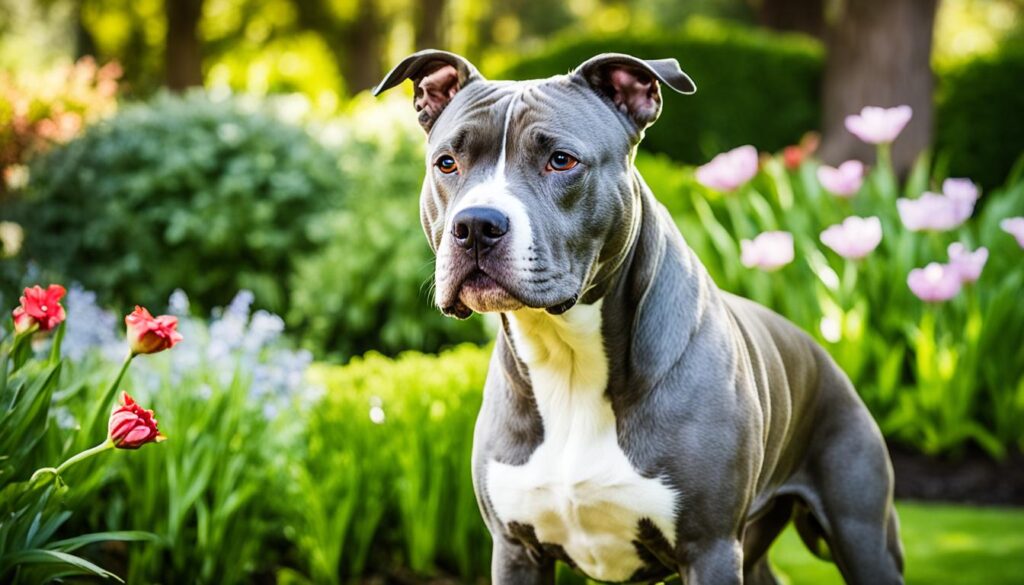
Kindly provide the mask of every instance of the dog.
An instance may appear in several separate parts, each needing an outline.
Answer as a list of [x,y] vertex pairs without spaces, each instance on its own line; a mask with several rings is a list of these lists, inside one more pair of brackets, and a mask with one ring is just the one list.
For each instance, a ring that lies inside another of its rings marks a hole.
[[427,134],[426,174],[420,200],[422,225],[436,257],[436,303],[443,313],[460,319],[478,313],[497,313],[501,321],[474,435],[472,473],[479,507],[493,538],[492,580],[495,585],[553,584],[557,560],[594,579],[610,582],[656,581],[677,574],[689,585],[776,583],[765,553],[791,519],[811,551],[833,559],[848,584],[902,584],[903,559],[892,495],[892,469],[881,433],[846,376],[820,345],[784,318],[750,301],[719,290],[633,165],[637,145],[662,110],[661,86],[689,95],[697,89],[675,59],[645,60],[622,54],[600,54],[566,74],[532,81],[489,81],[463,56],[428,49],[407,57],[373,90],[375,95],[411,79],[418,121]]

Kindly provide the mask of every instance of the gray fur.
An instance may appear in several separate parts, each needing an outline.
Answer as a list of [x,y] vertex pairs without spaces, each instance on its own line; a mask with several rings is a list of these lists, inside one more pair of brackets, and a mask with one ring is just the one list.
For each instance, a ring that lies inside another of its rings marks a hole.
[[[619,446],[639,475],[667,480],[680,498],[674,547],[650,522],[638,524],[635,545],[647,565],[635,578],[654,579],[678,572],[691,585],[776,582],[765,559],[769,545],[794,514],[806,540],[824,539],[848,584],[902,584],[902,555],[892,498],[892,471],[880,432],[843,372],[812,339],[774,312],[718,289],[632,164],[645,125],[615,104],[601,84],[603,66],[646,67],[653,77],[683,92],[693,85],[674,61],[643,62],[627,56],[598,56],[573,73],[532,82],[489,82],[459,57],[458,70],[471,76],[428,130],[427,176],[421,196],[422,223],[432,249],[442,255],[452,208],[488,175],[473,170],[494,168],[504,146],[508,194],[526,208],[533,234],[527,258],[518,257],[510,245],[472,254],[454,254],[438,278],[437,305],[447,312],[462,302],[461,282],[481,268],[508,294],[515,306],[549,310],[575,298],[587,305],[601,300],[602,331],[609,372],[605,394],[614,412]],[[489,461],[522,466],[545,438],[528,370],[516,349],[506,310],[501,323],[475,433],[473,475],[481,510],[494,538],[493,581],[497,584],[553,584],[553,562],[566,554],[556,543],[538,542],[530,526],[501,524],[492,507],[485,480]],[[581,171],[562,175],[540,172],[552,149],[570,150],[582,163]],[[402,63],[380,87],[385,89],[414,76],[430,53],[424,52]],[[442,153],[453,153],[461,170],[458,175],[440,175],[432,164]]]

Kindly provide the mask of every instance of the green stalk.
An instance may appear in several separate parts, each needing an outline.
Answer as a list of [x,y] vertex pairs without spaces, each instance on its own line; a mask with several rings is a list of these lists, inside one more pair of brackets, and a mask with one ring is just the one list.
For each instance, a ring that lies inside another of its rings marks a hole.
[[105,392],[101,401],[99,401],[98,406],[91,421],[90,434],[94,431],[98,421],[104,420],[116,395],[116,392],[135,354],[130,350],[122,364],[118,374],[112,383]]
[[109,437],[102,443],[78,453],[68,459],[55,468],[51,467],[41,468],[34,472],[30,481],[34,481],[39,477],[46,473],[51,473],[59,477],[61,473],[73,465],[87,458],[115,447],[113,442]]

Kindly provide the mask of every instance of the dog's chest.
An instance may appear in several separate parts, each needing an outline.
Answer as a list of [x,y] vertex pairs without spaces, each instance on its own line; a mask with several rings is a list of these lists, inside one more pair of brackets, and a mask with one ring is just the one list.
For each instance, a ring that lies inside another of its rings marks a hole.
[[637,543],[640,520],[650,520],[672,544],[675,539],[675,493],[659,479],[642,477],[634,468],[618,443],[614,413],[604,394],[607,380],[607,364],[600,332],[600,305],[578,306],[558,320],[546,315],[520,317],[512,328],[517,350],[527,364],[544,429],[544,440],[524,465],[514,466],[491,460],[486,474],[489,499],[499,519],[506,524],[513,522],[532,526],[539,543],[558,545],[585,574],[604,581],[626,581],[645,565],[638,554]]

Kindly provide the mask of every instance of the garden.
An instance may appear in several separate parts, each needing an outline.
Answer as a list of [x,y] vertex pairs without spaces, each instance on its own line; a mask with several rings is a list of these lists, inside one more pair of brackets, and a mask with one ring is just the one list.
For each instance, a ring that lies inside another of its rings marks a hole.
[[[406,91],[375,99],[366,91],[406,54],[430,44],[468,54],[489,79],[524,79],[561,74],[601,51],[678,58],[699,89],[695,96],[665,95],[663,112],[636,154],[636,167],[720,288],[754,299],[787,317],[821,344],[846,372],[877,422],[893,456],[908,583],[1011,584],[1024,574],[1024,97],[1024,7],[1012,0],[943,0],[922,27],[934,46],[923,62],[936,86],[925,95],[890,93],[840,110],[825,90],[837,81],[835,23],[781,22],[776,1],[705,0],[685,9],[659,2],[498,3],[304,0],[106,3],[89,0],[25,3],[2,0],[12,8],[0,26],[0,530],[0,583],[488,583],[491,538],[481,518],[470,477],[473,431],[498,321],[488,314],[461,321],[444,317],[433,304],[433,256],[421,229],[417,198],[423,178],[424,139]],[[790,527],[772,549],[771,563],[785,583],[842,583],[836,567],[809,554]],[[558,565],[558,583],[585,583],[568,566]]]

